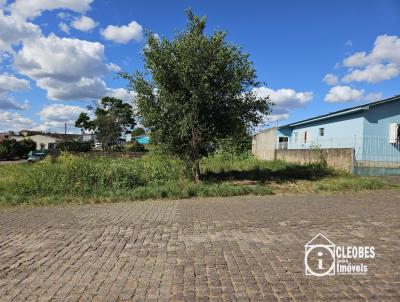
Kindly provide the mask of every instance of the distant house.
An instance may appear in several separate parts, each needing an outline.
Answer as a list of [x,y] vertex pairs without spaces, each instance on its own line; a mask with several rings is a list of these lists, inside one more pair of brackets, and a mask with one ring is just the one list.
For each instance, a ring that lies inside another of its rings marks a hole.
[[356,162],[387,162],[400,164],[400,96],[395,96],[390,98],[310,118],[279,127],[264,130],[254,136],[253,145],[253,153],[262,158],[267,159],[273,159],[275,149],[306,149],[319,148],[323,149],[346,148],[353,148]]
[[84,140],[84,136],[80,134],[66,134],[52,133],[48,133],[37,131],[26,130],[22,130],[17,134],[9,135],[8,138],[13,139],[20,141],[24,139],[31,139],[37,143],[37,149],[41,149],[42,147],[45,149],[53,149],[56,144],[63,141],[68,140],[75,140],[82,141]]
[[138,136],[135,138],[138,143],[145,145],[149,144],[150,140],[150,139],[149,135],[140,135],[142,136]]

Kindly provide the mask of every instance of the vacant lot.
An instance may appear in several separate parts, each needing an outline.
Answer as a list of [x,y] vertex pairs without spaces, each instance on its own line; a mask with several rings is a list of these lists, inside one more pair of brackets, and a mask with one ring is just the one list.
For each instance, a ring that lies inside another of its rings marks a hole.
[[[0,301],[39,299],[43,300],[67,301],[127,301],[133,298],[137,301],[154,301],[158,300],[191,301],[200,300],[229,301],[320,300],[357,300],[400,301],[400,193],[396,191],[380,191],[358,194],[253,196],[205,199],[149,201],[94,205],[23,208],[10,208],[0,210]],[[360,276],[306,277],[304,273],[304,245],[318,232],[322,232],[338,245],[375,245],[377,257],[368,261],[368,274]]]
[[196,197],[216,197],[246,195],[267,195],[279,192],[304,192],[339,191],[347,190],[356,191],[389,188],[398,185],[385,183],[377,178],[362,178],[334,171],[321,164],[298,165],[277,161],[269,162],[257,160],[249,154],[240,155],[220,154],[204,159],[201,164],[202,172],[202,182],[196,183],[188,177],[184,162],[168,156],[152,152],[138,159],[125,158],[76,156],[69,154],[64,154],[56,159],[47,158],[43,161],[35,164],[0,165],[0,205],[73,203],[90,203],[110,201],[121,201],[151,199],[172,199]]

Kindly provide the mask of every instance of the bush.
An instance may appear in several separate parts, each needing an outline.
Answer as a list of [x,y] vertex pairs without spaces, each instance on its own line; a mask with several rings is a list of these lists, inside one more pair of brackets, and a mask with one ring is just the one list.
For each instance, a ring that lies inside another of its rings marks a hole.
[[66,141],[64,142],[58,143],[55,148],[59,151],[74,152],[87,152],[91,151],[91,142],[73,141]]
[[17,158],[25,158],[27,157],[29,152],[32,151],[36,150],[37,145],[35,144],[37,143],[30,139],[24,139],[20,141],[16,141],[15,139],[10,139],[12,140],[7,139],[0,143],[0,159],[3,160],[13,160]]
[[31,139],[27,138],[20,141],[19,142],[18,152],[17,152],[19,157],[22,158],[27,157],[30,151],[33,151],[37,149],[37,145],[36,142]]
[[124,145],[124,147],[125,151],[130,152],[145,152],[146,150],[144,146],[136,141],[132,141]]
[[180,163],[172,159],[163,158],[156,156],[147,156],[137,159],[133,159],[102,157],[91,158],[73,155],[64,152],[57,159],[53,159],[48,158],[34,165],[24,167],[25,171],[16,174],[7,180],[11,182],[7,184],[8,191],[12,191],[17,194],[27,195],[36,194],[42,195],[53,194],[68,194],[75,195],[84,194],[103,193],[108,191],[117,192],[125,192],[140,186],[163,184],[172,181],[177,181],[182,178],[183,174],[181,173],[182,167]]

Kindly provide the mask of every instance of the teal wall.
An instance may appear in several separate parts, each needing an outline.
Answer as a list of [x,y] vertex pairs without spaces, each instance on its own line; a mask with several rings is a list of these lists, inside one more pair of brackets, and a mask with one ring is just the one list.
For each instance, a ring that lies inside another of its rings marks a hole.
[[364,113],[364,132],[366,135],[363,142],[363,146],[364,154],[362,160],[373,161],[391,161],[393,162],[400,161],[400,144],[389,144],[389,128],[391,123],[396,123],[400,124],[400,101],[394,101],[394,102],[383,104],[372,108]]
[[[363,121],[362,113],[356,113],[354,114],[332,118],[307,124],[296,126],[292,128],[279,129],[277,136],[289,136],[288,149],[308,149],[317,146],[320,148],[354,148],[357,157],[357,154],[360,158],[362,155]],[[307,143],[302,143],[302,132],[307,131]],[[324,136],[320,136],[319,129],[324,127]],[[297,140],[296,142],[295,135],[297,131]]]

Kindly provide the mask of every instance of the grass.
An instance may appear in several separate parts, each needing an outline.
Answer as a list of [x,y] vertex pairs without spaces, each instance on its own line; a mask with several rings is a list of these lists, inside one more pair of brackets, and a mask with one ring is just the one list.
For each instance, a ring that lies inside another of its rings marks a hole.
[[247,195],[245,194],[264,195],[279,192],[312,192],[355,191],[387,188],[392,186],[383,182],[376,178],[355,177],[344,173],[339,173],[317,164],[299,165],[278,161],[269,162],[258,160],[249,155],[235,156],[227,154],[219,154],[202,160],[201,166],[203,178],[202,182],[196,183],[189,180],[185,173],[184,164],[179,160],[152,152],[142,157],[134,159],[102,157],[90,158],[64,154],[56,160],[47,159],[35,164],[0,165],[0,204],[7,205],[34,204],[54,204],[70,202],[79,203],[130,200],[159,199],[167,198],[172,199],[198,197]]

